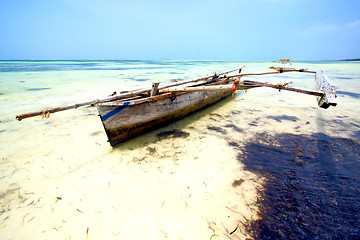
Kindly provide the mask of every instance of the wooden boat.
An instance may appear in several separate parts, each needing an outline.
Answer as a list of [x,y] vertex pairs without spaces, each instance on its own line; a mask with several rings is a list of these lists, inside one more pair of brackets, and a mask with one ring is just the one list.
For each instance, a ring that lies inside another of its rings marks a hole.
[[[102,100],[98,100],[77,104],[18,115],[16,117],[19,121],[26,118],[40,115],[47,118],[52,113],[88,105],[96,105],[107,136],[112,147],[131,138],[167,124],[224,99],[235,93],[236,90],[245,90],[258,87],[269,87],[277,89],[297,92],[317,96],[318,100],[318,105],[323,108],[327,108],[330,106],[336,106],[336,86],[324,75],[322,71],[315,72],[304,69],[278,69],[274,72],[256,73],[240,73],[245,66],[235,69],[201,78],[164,84],[154,83],[152,87],[138,90],[123,92]],[[250,76],[285,73],[283,72],[303,72],[315,74],[316,90],[310,90],[288,87],[289,83],[279,84],[266,83],[247,80],[242,80],[241,77],[246,76]],[[240,72],[234,75],[227,75],[236,71]]]
[[291,65],[290,59],[281,59],[280,58],[279,63],[286,64],[290,63],[289,64]]
[[[99,114],[111,146],[114,146],[135,136],[159,127],[176,120],[217,102],[231,95],[233,91],[229,88],[223,90],[211,91],[177,92],[179,93],[172,92],[164,93],[150,97],[131,100],[122,100],[114,102],[110,102],[99,104],[97,106]],[[231,87],[234,81],[228,81],[229,86]]]

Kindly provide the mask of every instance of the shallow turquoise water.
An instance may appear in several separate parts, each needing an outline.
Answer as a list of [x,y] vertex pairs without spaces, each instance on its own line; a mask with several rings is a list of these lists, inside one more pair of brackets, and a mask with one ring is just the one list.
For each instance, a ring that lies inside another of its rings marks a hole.
[[[48,107],[59,106],[106,97],[115,91],[119,91],[150,86],[153,81],[166,82],[170,80],[176,80],[189,79],[234,68],[245,64],[247,72],[254,72],[269,71],[268,67],[277,64],[273,62],[212,61],[170,61],[166,60],[142,61],[129,60],[109,61],[77,61],[0,61],[0,68],[0,128],[3,133],[9,126],[3,126],[4,122],[13,121],[15,115],[20,113],[39,110]],[[329,110],[329,112],[349,110],[353,114],[357,113],[356,106],[360,98],[360,63],[356,62],[296,62],[290,67],[306,68],[313,70],[322,69],[328,77],[339,86],[338,93],[339,106],[334,110]],[[281,82],[293,81],[293,86],[314,89],[313,76],[308,74],[290,73],[277,76],[253,77],[247,79],[259,79],[264,81]],[[284,101],[284,108],[289,101],[289,106],[293,105],[308,108],[317,106],[309,101],[310,97],[291,93],[288,99],[289,93],[285,93],[281,101]],[[256,90],[251,91],[251,97],[259,96],[259,103],[264,102],[268,103],[274,101],[273,97],[279,95],[273,90],[265,90],[266,94],[262,94],[264,90]],[[295,101],[291,101],[293,97],[297,97]],[[356,122],[359,116],[354,116]],[[347,118],[340,113],[340,117]],[[259,108],[265,107],[259,104]],[[245,100],[242,104],[247,104]],[[277,108],[275,104],[272,108]]]

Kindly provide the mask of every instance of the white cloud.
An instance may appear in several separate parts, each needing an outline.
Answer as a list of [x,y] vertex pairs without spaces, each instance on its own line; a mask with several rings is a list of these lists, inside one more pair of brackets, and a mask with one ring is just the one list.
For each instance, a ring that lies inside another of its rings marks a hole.
[[346,27],[352,28],[360,26],[360,20],[359,19],[352,22],[346,24]]

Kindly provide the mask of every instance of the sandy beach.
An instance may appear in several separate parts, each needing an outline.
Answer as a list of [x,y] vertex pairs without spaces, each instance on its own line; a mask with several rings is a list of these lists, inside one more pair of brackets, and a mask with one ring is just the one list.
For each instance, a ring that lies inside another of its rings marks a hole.
[[[291,134],[286,136],[316,136],[323,133],[327,138],[350,139],[358,145],[360,127],[359,114],[356,110],[359,102],[358,82],[360,75],[355,65],[331,65],[306,63],[307,67],[318,67],[328,71],[331,79],[339,84],[338,106],[329,110],[319,109],[313,97],[269,89],[258,89],[239,93],[235,96],[169,125],[126,142],[115,148],[110,148],[95,107],[85,107],[52,115],[49,119],[34,118],[16,122],[14,115],[20,111],[30,110],[44,99],[31,99],[23,106],[18,98],[11,99],[14,108],[3,110],[0,125],[1,172],[0,179],[0,239],[9,239],[198,239],[243,239],[255,237],[246,227],[263,217],[261,205],[262,191],[266,190],[269,175],[250,167],[246,160],[253,156],[258,160],[265,160],[273,156],[282,155],[276,151],[282,140],[272,136]],[[174,69],[189,68],[174,73],[186,78],[185,71],[204,71],[214,67],[202,63],[191,67],[177,63]],[[146,69],[147,73],[137,75],[145,81],[134,81],[127,86],[132,86],[151,83],[160,69]],[[54,91],[53,95],[49,93],[51,103],[63,95],[63,103],[80,100],[65,97],[70,93],[56,93],[56,86],[53,90],[33,91],[40,96],[48,91]],[[249,145],[255,142],[272,147],[273,152],[265,157]],[[285,80],[300,80],[303,87],[313,88],[313,80],[303,81],[302,76],[296,75]],[[219,62],[220,69],[233,69],[233,62]],[[109,79],[118,73],[112,70],[101,73]],[[284,155],[297,154],[301,144]],[[347,72],[352,72],[351,85],[347,84]],[[257,70],[257,63],[250,63],[249,70]],[[102,85],[92,81],[86,89]],[[85,98],[95,93],[94,89],[80,97]],[[71,93],[75,94],[85,86],[81,84]],[[10,102],[5,93],[1,105]],[[126,82],[130,75],[116,76]],[[70,88],[77,82],[58,86]],[[359,185],[358,177],[353,177],[354,185]],[[345,152],[350,157],[356,159],[350,152]],[[5,75],[1,75],[1,81],[5,81]],[[100,76],[98,71],[92,77]],[[117,83],[109,81],[112,87]],[[272,63],[259,63],[265,66]]]
[[[175,124],[129,142],[115,149],[110,149],[103,132],[97,131],[100,126],[97,118],[88,117],[87,125],[65,121],[63,127],[57,131],[48,130],[33,136],[22,135],[21,138],[28,143],[12,155],[8,155],[3,158],[4,163],[2,167],[6,172],[2,172],[6,178],[2,177],[2,236],[6,239],[132,239],[196,239],[209,238],[213,233],[222,236],[228,234],[238,226],[240,219],[256,219],[256,208],[251,206],[256,196],[255,188],[260,184],[255,174],[244,171],[225,141],[210,133],[199,134],[190,124],[184,128]],[[179,128],[186,136],[174,139],[172,134],[160,139],[155,135]],[[79,111],[95,115],[93,108]],[[241,185],[233,187],[234,180],[241,180]],[[207,118],[206,113],[201,114],[196,117]],[[5,159],[17,159],[12,162]],[[244,236],[238,231],[239,237]]]

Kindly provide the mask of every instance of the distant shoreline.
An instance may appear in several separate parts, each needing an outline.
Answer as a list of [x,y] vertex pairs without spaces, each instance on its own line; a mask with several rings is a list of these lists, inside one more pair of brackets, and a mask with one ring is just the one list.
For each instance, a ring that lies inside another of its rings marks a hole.
[[340,61],[360,61],[360,58],[356,58],[358,59],[346,59]]
[[[65,61],[82,62],[97,61],[99,62],[104,61],[102,62],[113,61],[127,61],[131,62],[146,61],[189,61],[202,62],[200,61],[207,62],[232,62],[230,61],[239,62],[276,62],[278,61],[270,60],[216,60],[210,59],[206,60],[196,59],[192,60],[188,59],[0,59],[0,62],[53,62]],[[360,61],[360,58],[354,58],[356,59],[352,59],[330,60],[301,60],[291,61],[294,62],[335,62],[339,61],[341,62]]]

